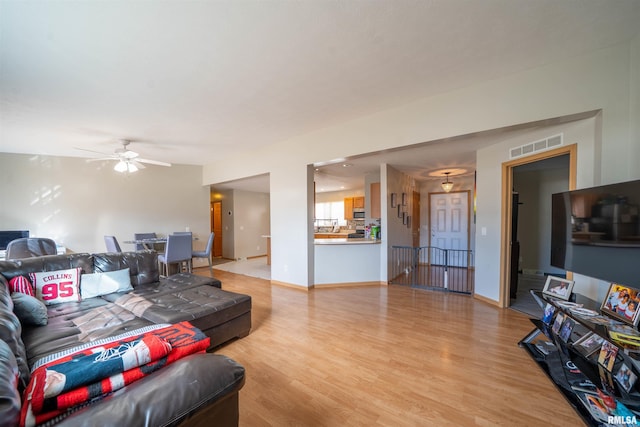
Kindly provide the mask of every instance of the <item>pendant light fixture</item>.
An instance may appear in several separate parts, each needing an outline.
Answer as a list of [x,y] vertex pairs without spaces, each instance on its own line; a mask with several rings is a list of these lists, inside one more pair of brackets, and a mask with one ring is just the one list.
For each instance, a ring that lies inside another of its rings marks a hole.
[[446,177],[446,181],[441,183],[442,188],[445,192],[449,193],[452,189],[454,184],[448,180],[450,172],[444,172],[444,174]]

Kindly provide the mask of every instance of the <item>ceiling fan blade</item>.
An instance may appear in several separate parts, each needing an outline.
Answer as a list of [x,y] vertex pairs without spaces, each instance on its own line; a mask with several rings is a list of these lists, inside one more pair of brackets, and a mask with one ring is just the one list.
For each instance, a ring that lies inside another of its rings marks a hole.
[[97,151],[87,149],[76,147],[74,147],[74,149],[83,151],[96,154],[99,154],[103,156],[112,156],[109,158],[114,158],[113,154]]
[[117,158],[112,156],[109,157],[95,158],[86,159],[87,162],[104,161],[108,161],[117,160]]
[[142,163],[145,163],[154,165],[170,167],[171,165],[171,163],[169,163],[153,160],[136,158],[135,161]]
[[136,159],[137,160],[130,160],[129,163],[133,165],[139,169],[143,169],[146,167]]

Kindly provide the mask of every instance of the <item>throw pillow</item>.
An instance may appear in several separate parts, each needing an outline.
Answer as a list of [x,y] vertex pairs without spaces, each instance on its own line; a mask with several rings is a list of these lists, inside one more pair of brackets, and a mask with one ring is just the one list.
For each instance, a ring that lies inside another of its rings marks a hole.
[[17,276],[9,280],[9,289],[11,293],[17,292],[25,294],[32,296],[35,296],[33,288],[31,284],[27,278],[23,276]]
[[14,305],[14,312],[22,324],[41,326],[47,325],[48,321],[47,308],[43,302],[32,296],[23,293],[15,292],[11,295]]
[[30,277],[35,289],[35,296],[47,305],[56,304],[66,302],[75,302],[80,301],[79,282],[81,267],[69,269],[45,272],[30,273]]
[[80,286],[82,299],[86,299],[117,292],[125,292],[133,290],[130,277],[130,268],[119,270],[100,273],[84,274],[81,277],[81,281]]

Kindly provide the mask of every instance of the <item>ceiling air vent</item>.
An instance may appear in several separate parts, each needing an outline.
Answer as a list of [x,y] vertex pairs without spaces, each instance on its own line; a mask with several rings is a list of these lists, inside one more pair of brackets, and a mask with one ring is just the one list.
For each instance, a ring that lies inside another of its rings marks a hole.
[[540,140],[525,144],[518,147],[511,148],[509,154],[511,159],[531,154],[537,152],[546,150],[557,147],[563,145],[563,134],[558,134],[545,139]]

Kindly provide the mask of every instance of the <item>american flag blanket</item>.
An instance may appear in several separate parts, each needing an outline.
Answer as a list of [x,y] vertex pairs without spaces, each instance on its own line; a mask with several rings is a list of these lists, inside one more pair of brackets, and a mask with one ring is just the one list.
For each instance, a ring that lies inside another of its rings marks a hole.
[[187,321],[172,325],[162,325],[137,331],[49,356],[34,366],[29,384],[24,392],[20,426],[35,426],[56,418],[61,419],[80,405],[99,399],[187,355],[204,351],[208,348],[210,339]]

